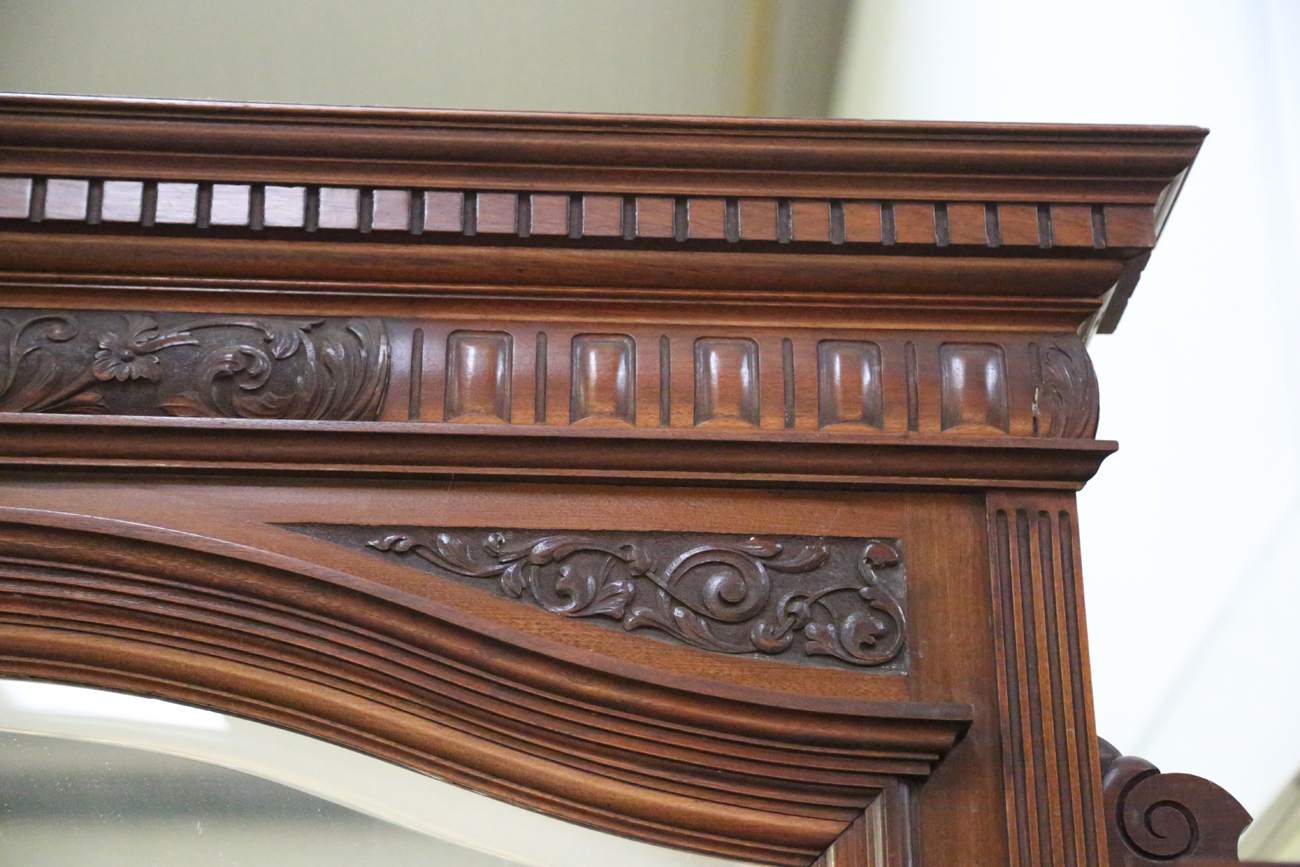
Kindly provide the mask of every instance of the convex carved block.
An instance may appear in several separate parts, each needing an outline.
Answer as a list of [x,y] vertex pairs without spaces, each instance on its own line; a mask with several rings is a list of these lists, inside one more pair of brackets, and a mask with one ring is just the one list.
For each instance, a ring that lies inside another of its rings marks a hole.
[[906,671],[907,626],[904,611],[906,582],[901,544],[897,539],[856,539],[825,537],[764,538],[714,534],[503,530],[448,528],[395,529],[358,526],[290,525],[289,529],[385,557],[540,608],[552,615],[613,621],[630,631],[644,629],[701,649],[732,654],[752,654],[806,663],[827,660],[894,671]]

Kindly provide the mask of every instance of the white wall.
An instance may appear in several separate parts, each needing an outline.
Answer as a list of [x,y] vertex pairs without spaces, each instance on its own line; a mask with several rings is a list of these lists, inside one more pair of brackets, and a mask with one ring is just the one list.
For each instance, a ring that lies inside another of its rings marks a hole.
[[0,90],[304,103],[544,110],[729,114],[739,111],[750,30],[750,10],[738,0],[471,0],[49,0],[0,0]]
[[1300,3],[1295,0],[1096,0],[1046,3],[1033,0],[858,0],[852,19],[836,104],[839,116],[905,119],[1196,124],[1212,130],[1116,335],[1097,337],[1090,346],[1102,387],[1101,435],[1122,445],[1079,498],[1098,731],[1123,751],[1145,756],[1166,770],[1202,774],[1226,787],[1258,815],[1300,763],[1300,448],[1300,65]]

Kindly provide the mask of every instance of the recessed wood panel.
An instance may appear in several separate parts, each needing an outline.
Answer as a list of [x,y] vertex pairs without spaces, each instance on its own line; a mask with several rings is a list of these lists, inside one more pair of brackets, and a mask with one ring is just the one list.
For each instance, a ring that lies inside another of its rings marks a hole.
[[0,178],[0,217],[15,218],[27,218],[30,214],[30,205],[32,182],[31,178],[14,178]]
[[818,426],[823,428],[839,424],[863,425],[884,430],[884,418],[880,346],[871,341],[827,340],[818,343]]
[[534,235],[546,235],[563,236],[569,233],[568,213],[569,209],[569,197],[565,195],[545,195],[538,194],[530,196],[530,219],[529,232]]
[[268,227],[300,228],[304,225],[306,194],[305,186],[267,186],[264,191],[263,210],[263,224]]
[[1038,211],[1037,205],[1011,204],[1001,204],[997,206],[1000,243],[1005,246],[1038,246],[1040,242]]
[[1007,433],[1009,421],[1005,359],[1002,347],[991,344],[973,344],[945,343],[940,346],[941,382],[941,430],[976,434]]
[[757,342],[749,338],[703,337],[695,340],[694,349],[695,424],[728,427],[758,427],[760,423],[759,358]]
[[373,191],[373,209],[372,226],[374,230],[408,231],[410,227],[410,209],[411,195],[408,190],[381,189]]
[[89,190],[89,182],[85,180],[51,179],[46,182],[46,192],[44,218],[51,220],[68,220],[85,221],[87,214],[87,206]]
[[774,241],[778,240],[777,227],[777,219],[778,209],[776,200],[742,199],[738,204],[740,238],[747,241]]
[[454,331],[447,338],[445,421],[487,423],[509,423],[511,417],[512,336],[504,332]]
[[143,181],[105,181],[103,187],[103,196],[101,206],[101,220],[108,222],[139,222],[142,215],[143,193]]
[[512,193],[499,193],[479,192],[476,198],[476,232],[483,234],[516,234],[518,230],[517,214],[518,204],[517,196]]
[[795,241],[828,243],[830,239],[830,211],[828,202],[818,201],[796,200],[791,203],[792,239]]
[[319,192],[319,206],[318,227],[324,229],[357,229],[359,225],[360,191],[356,188],[322,187]]
[[636,344],[631,336],[616,334],[581,334],[572,339],[570,423],[622,423],[636,425]]
[[936,243],[935,230],[934,207],[931,203],[901,202],[894,205],[895,238],[897,244],[925,244],[932,245]]
[[582,198],[583,216],[582,233],[584,237],[618,237],[622,235],[622,196],[589,195]]
[[880,243],[882,238],[881,233],[881,211],[879,202],[845,202],[843,206],[845,227],[845,239],[847,243]]
[[154,223],[161,224],[193,225],[197,219],[198,183],[158,183],[157,188],[157,196]]

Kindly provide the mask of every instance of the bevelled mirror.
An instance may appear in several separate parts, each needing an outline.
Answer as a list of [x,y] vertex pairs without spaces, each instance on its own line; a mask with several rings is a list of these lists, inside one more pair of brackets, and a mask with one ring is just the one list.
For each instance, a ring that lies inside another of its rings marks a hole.
[[153,864],[184,867],[260,864],[281,867],[409,867],[432,864],[459,867],[642,865],[661,867],[720,867],[740,863],[670,850],[587,829],[506,804],[358,752],[272,726],[182,704],[97,689],[35,681],[5,680],[0,681],[0,862],[27,867],[131,867]]

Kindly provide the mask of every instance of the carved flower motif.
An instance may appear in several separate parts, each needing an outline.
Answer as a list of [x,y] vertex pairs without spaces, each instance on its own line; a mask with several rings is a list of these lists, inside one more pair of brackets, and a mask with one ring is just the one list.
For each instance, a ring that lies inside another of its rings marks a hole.
[[162,364],[156,357],[148,352],[136,341],[116,333],[107,333],[100,337],[99,342],[100,350],[96,353],[92,366],[92,373],[98,380],[105,381],[112,379],[123,381],[143,378],[152,381],[158,381],[162,374]]

